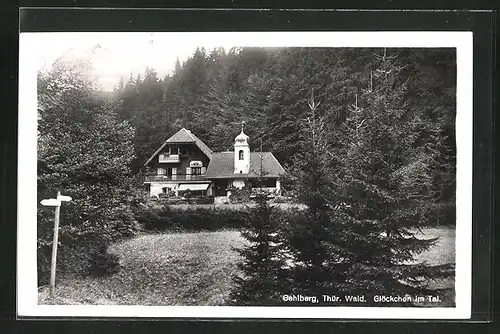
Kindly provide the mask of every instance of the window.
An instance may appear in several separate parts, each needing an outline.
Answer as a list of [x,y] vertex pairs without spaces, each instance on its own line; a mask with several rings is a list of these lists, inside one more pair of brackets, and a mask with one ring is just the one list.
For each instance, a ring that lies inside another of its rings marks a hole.
[[161,176],[165,175],[165,168],[158,168],[157,173],[157,175]]
[[240,150],[239,153],[239,160],[244,160],[244,155],[243,150]]
[[177,147],[169,147],[167,152],[168,152],[169,156],[170,155],[180,154],[181,148]]
[[201,167],[192,167],[191,170],[191,174],[194,175],[200,175],[202,174]]
[[276,187],[276,179],[266,178],[268,179],[259,180],[261,181],[256,180],[252,182],[252,186],[255,187],[259,188],[264,187],[264,188],[269,187],[273,188]]

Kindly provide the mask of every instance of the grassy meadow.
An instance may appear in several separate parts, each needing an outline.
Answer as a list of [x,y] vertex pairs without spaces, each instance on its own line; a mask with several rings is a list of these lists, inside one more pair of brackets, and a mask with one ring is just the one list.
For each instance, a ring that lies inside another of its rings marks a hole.
[[[120,256],[121,271],[111,276],[94,278],[90,277],[58,281],[54,301],[49,298],[48,287],[40,287],[39,292],[39,304],[86,304],[109,305],[201,305],[212,306],[225,304],[232,284],[231,277],[237,270],[236,266],[240,256],[232,248],[243,245],[244,240],[237,231],[220,231],[216,232],[146,234],[111,246],[110,251]],[[435,265],[455,262],[455,228],[432,228],[424,230],[423,238],[441,237],[438,244],[431,250],[420,255],[418,260],[424,260]],[[433,282],[435,288],[453,288],[454,279]],[[452,306],[454,297],[451,293],[441,306]]]

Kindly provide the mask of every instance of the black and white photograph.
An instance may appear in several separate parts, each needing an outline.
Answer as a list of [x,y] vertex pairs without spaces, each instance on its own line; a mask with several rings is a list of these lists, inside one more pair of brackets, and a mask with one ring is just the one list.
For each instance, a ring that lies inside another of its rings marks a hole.
[[258,318],[469,318],[471,301],[472,67],[472,34],[467,32],[252,32],[65,32],[20,34],[19,191],[27,207],[19,211],[18,236],[18,310],[23,315],[64,316]]

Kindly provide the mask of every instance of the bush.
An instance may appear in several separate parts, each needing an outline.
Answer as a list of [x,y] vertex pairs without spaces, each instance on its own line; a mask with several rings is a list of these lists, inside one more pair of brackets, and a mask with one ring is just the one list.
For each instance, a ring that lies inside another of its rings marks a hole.
[[88,273],[92,276],[97,276],[95,277],[110,275],[118,272],[120,269],[119,257],[115,254],[109,253],[108,250],[108,245],[103,244],[98,249],[93,251],[90,256],[90,264]]
[[[71,238],[60,237],[57,256],[57,275],[58,279],[86,275],[91,271],[91,267],[95,265],[96,258],[92,257],[100,252],[102,247],[109,245],[114,242],[132,237],[142,228],[130,210],[117,210],[114,215],[114,219],[105,221],[85,221],[78,224],[73,224],[67,219],[61,219],[61,225],[60,227],[61,235],[70,234]],[[53,232],[53,215],[47,210],[40,210],[38,220],[38,246],[37,253],[38,285],[48,284],[50,275],[51,256]]]
[[37,261],[38,285],[48,284],[50,275],[51,257],[51,248],[46,245],[41,245],[39,244],[37,248]]
[[167,207],[157,211],[153,211],[145,209],[137,212],[135,218],[143,225],[145,230],[154,231],[187,231],[191,232],[202,231],[214,231],[224,229],[236,229],[244,226],[248,216],[248,212],[244,211],[202,209],[198,208],[194,209],[177,210],[173,210]]
[[191,204],[213,204],[214,202],[214,197],[193,197],[195,198],[191,198],[190,201]]
[[241,188],[232,187],[228,190],[230,190],[230,194],[229,198],[231,203],[246,203],[250,201],[250,198],[252,194],[252,189],[250,185],[246,182],[245,181],[245,186]]
[[275,196],[274,198],[269,201],[272,203],[287,203],[292,204],[297,202],[294,198],[290,197],[279,196]]

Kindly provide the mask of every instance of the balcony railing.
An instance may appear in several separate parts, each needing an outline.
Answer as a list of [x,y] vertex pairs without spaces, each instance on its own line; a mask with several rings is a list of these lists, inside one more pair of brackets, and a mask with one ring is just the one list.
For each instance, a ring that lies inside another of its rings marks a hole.
[[171,181],[197,181],[206,180],[204,175],[163,175],[165,176],[160,175],[157,175],[153,176],[146,176],[145,179],[146,182],[152,182]]
[[160,155],[159,158],[159,163],[176,163],[180,162],[180,158],[179,154],[172,154],[168,155]]
[[275,187],[255,187],[257,188],[252,188],[251,192],[254,193],[262,192],[273,193],[277,192],[277,188]]

